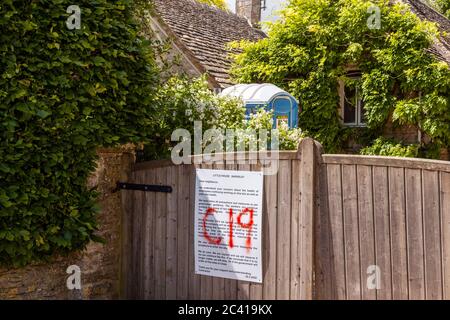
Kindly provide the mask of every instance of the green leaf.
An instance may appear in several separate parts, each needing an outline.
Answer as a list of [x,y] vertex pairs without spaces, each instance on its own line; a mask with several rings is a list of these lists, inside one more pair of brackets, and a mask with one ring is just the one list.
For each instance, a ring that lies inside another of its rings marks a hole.
[[43,119],[49,116],[50,114],[51,116],[51,112],[50,112],[43,110],[38,110],[36,114],[38,114],[36,115]]

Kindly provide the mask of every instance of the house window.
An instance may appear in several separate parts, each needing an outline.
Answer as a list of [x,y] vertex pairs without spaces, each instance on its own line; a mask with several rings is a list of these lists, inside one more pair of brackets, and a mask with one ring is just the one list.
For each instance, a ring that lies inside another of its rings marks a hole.
[[362,99],[361,89],[359,85],[353,86],[344,85],[343,95],[342,116],[344,125],[349,126],[366,126],[366,116],[364,107],[364,103]]

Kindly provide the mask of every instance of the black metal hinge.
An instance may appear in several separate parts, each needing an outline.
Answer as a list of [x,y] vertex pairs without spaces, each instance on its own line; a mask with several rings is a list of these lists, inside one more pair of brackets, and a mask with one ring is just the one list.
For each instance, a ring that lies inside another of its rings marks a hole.
[[133,190],[138,191],[153,192],[172,193],[173,190],[171,186],[157,185],[137,184],[119,182],[117,184],[117,189],[122,190]]

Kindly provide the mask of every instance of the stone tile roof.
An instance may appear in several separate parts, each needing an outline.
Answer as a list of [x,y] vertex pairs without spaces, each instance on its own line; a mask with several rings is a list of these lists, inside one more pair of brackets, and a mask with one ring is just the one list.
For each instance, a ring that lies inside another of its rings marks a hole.
[[429,51],[434,54],[435,54],[438,59],[447,62],[450,66],[450,20],[419,0],[401,0],[401,2],[406,3],[411,9],[411,11],[423,20],[428,20],[428,21],[436,23],[438,28],[441,33],[440,39],[436,40],[432,47]]
[[156,13],[162,22],[168,26],[172,32],[190,53],[211,77],[223,88],[232,84],[229,75],[229,70],[231,63],[229,56],[229,51],[225,48],[229,42],[241,40],[245,39],[255,41],[266,36],[261,30],[251,27],[246,19],[229,12],[224,11],[204,4],[199,3],[194,0],[153,0]]

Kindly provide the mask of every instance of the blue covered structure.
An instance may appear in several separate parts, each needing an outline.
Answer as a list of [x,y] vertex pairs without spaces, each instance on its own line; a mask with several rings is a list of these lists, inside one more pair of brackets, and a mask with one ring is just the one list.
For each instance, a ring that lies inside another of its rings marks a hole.
[[299,103],[293,96],[280,88],[272,84],[239,84],[225,89],[221,92],[221,96],[226,96],[240,98],[242,99],[247,110],[246,112],[247,116],[256,112],[259,108],[264,108],[267,110],[274,110],[274,128],[277,128],[282,122],[286,122],[290,128],[298,128],[298,121]]

